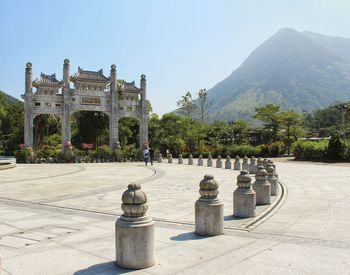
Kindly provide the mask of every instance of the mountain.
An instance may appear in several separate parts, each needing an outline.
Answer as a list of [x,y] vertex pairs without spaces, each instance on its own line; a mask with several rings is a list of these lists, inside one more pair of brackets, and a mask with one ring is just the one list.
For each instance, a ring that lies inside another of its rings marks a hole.
[[218,119],[229,121],[241,118],[250,120],[256,107],[271,103],[280,105],[282,109],[292,109],[299,112],[305,109],[309,111],[327,106],[337,101],[350,101],[350,39],[344,38],[327,36],[306,31],[302,33],[288,27],[279,31],[253,51],[244,62],[225,79],[208,91],[208,99],[211,103],[208,116],[211,120]]
[[19,101],[19,100],[11,96],[0,90],[0,95],[4,95],[5,99],[5,103],[8,104],[14,104],[21,101]]

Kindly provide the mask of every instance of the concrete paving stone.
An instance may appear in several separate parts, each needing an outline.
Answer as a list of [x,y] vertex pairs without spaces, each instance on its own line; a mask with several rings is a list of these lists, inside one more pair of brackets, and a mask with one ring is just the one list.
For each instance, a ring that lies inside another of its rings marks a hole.
[[100,263],[103,259],[77,250],[66,248],[56,248],[51,250],[8,258],[3,260],[3,265],[6,270],[12,274],[21,275],[55,274],[72,274],[81,269],[82,266],[89,266]]
[[14,236],[5,236],[0,238],[0,246],[4,246],[12,248],[19,248],[36,243],[38,241],[33,240],[25,239],[27,238],[22,238]]

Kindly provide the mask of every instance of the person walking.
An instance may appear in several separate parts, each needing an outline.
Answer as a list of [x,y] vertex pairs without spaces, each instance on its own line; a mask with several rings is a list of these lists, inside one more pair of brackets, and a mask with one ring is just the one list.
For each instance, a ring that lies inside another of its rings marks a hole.
[[147,166],[149,159],[150,155],[149,148],[148,150],[147,146],[143,152],[145,164]]
[[151,148],[149,148],[150,162],[153,167],[154,154],[154,150]]

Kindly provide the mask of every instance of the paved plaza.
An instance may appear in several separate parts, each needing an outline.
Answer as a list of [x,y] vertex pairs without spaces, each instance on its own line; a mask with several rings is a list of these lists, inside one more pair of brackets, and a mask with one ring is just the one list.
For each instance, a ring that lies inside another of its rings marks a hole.
[[[239,219],[232,217],[233,205],[232,194],[235,189],[238,171],[184,164],[178,166],[176,159],[173,164],[163,163],[145,167],[142,163],[53,164],[20,164],[15,168],[0,171],[0,253],[2,257],[2,274],[116,274],[125,273],[160,274],[350,274],[350,166],[346,164],[332,164],[301,162],[279,159],[275,159],[281,185],[279,194],[273,198],[271,206],[258,206],[256,218]],[[155,248],[156,264],[152,267],[137,271],[122,269],[115,266],[115,243],[114,239],[115,221],[121,213],[121,196],[128,184],[136,182],[142,184],[142,189],[148,196],[149,215],[156,221]],[[219,196],[224,202],[224,235],[213,237],[201,237],[194,234],[194,204],[198,197],[199,182],[205,174],[212,174],[219,183]]]

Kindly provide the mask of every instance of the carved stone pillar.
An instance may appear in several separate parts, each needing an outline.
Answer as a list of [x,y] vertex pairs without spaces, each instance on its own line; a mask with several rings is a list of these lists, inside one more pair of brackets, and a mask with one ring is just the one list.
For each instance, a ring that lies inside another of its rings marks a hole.
[[111,99],[111,111],[109,125],[110,138],[109,145],[111,150],[117,149],[119,146],[119,141],[118,124],[119,120],[118,113],[118,103],[117,82],[117,76],[116,67],[113,63],[113,65],[111,65],[110,75],[111,83],[110,87]]
[[62,90],[63,98],[63,105],[62,126],[62,150],[66,149],[65,148],[65,145],[69,142],[71,142],[71,121],[70,117],[71,113],[71,98],[70,89],[69,68],[69,60],[65,58],[63,68],[63,77],[64,85]]
[[140,85],[142,93],[141,94],[141,110],[140,129],[140,149],[143,149],[144,146],[148,146],[148,116],[146,90],[146,77],[143,73],[141,76]]
[[34,117],[33,112],[33,104],[32,99],[33,101],[32,84],[32,65],[29,61],[26,65],[25,74],[25,93],[22,97],[24,100],[24,141],[25,147],[33,147],[34,142],[33,137],[33,121]]

